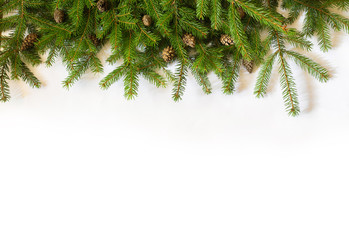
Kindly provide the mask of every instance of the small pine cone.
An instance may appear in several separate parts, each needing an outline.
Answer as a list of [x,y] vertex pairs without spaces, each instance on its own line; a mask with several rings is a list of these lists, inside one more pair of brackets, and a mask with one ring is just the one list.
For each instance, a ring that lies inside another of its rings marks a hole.
[[220,40],[220,42],[224,45],[229,46],[234,44],[234,42],[232,38],[228,35],[224,34],[222,34]]
[[243,19],[246,15],[246,14],[242,8],[240,6],[238,9],[240,15],[240,19]]
[[97,7],[100,12],[104,12],[108,10],[108,4],[107,0],[99,0],[97,3]]
[[194,36],[191,34],[186,33],[183,37],[182,39],[185,45],[190,46],[192,48],[194,48],[196,44],[196,40]]
[[60,9],[56,9],[54,12],[54,20],[58,23],[62,23],[64,21],[65,15],[64,11]]
[[162,53],[162,56],[165,62],[170,62],[174,59],[175,55],[175,49],[174,51],[173,47],[169,46],[165,48]]
[[24,51],[28,49],[33,47],[35,42],[38,40],[38,35],[36,33],[32,33],[28,35],[27,35],[23,41],[22,44],[20,51]]
[[152,20],[151,16],[147,15],[144,15],[142,19],[144,25],[147,27],[151,26],[152,22]]
[[96,47],[99,46],[100,42],[96,35],[94,34],[92,34],[88,36],[89,38]]
[[254,72],[253,71],[254,66],[254,62],[252,61],[243,60],[243,61],[242,63],[246,70],[250,73]]

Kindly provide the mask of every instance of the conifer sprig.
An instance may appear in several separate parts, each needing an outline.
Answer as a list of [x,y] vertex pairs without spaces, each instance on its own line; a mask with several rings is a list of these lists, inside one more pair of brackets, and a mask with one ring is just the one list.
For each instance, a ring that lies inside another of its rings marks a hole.
[[[44,55],[46,65],[51,67],[59,56],[69,71],[67,78],[63,82],[64,88],[71,88],[88,70],[97,74],[103,72],[103,66],[98,54],[106,46],[110,46],[111,53],[106,62],[116,66],[99,84],[102,89],[106,89],[119,80],[123,80],[125,98],[134,99],[138,94],[139,82],[144,79],[158,87],[173,86],[172,97],[176,102],[183,98],[189,72],[191,73],[205,94],[209,94],[213,91],[208,75],[213,71],[222,82],[222,91],[226,94],[234,94],[241,67],[249,62],[249,72],[252,66],[260,66],[254,92],[258,98],[266,95],[274,66],[277,65],[286,110],[294,117],[300,110],[295,81],[288,61],[293,60],[298,66],[321,82],[327,82],[331,76],[326,69],[296,49],[306,52],[311,51],[313,45],[308,38],[316,36],[321,50],[328,51],[332,46],[331,31],[341,31],[349,33],[349,19],[338,13],[349,10],[349,0],[195,0],[62,0],[0,0],[0,101],[8,101],[10,97],[8,81],[21,79],[33,87],[40,87],[40,82],[30,70],[30,65],[36,66],[41,63]],[[288,26],[298,20],[302,13],[306,15],[302,30],[293,29]],[[176,72],[169,71],[168,64],[175,60]],[[55,11],[61,14],[56,16]]]

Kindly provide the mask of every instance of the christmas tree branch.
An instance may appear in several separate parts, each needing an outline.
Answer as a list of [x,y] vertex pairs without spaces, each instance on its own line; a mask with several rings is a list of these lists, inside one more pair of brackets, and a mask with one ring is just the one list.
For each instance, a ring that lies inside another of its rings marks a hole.
[[[286,109],[293,117],[299,113],[298,97],[294,79],[288,61],[292,60],[302,69],[321,82],[328,82],[330,75],[327,70],[304,54],[289,49],[290,46],[301,49],[305,52],[311,51],[313,45],[309,38],[316,35],[321,50],[326,51],[332,48],[332,30],[349,33],[349,19],[341,15],[340,11],[349,11],[349,0],[322,0],[318,1],[300,0],[203,0],[190,1],[178,0],[22,0],[10,1],[0,0],[0,101],[6,101],[10,98],[8,81],[20,79],[34,87],[40,87],[40,82],[30,70],[30,65],[35,66],[41,63],[44,55],[46,66],[52,66],[57,58],[61,58],[69,73],[63,83],[63,87],[70,88],[88,71],[95,73],[103,73],[103,64],[98,57],[101,50],[110,45],[111,54],[107,57],[107,63],[113,65],[113,70],[98,83],[102,89],[107,89],[118,80],[123,79],[124,91],[126,99],[134,99],[138,94],[140,76],[157,87],[173,86],[172,97],[176,102],[183,98],[189,70],[205,94],[210,94],[213,90],[208,76],[212,71],[222,82],[222,91],[226,94],[234,93],[241,66],[251,73],[260,66],[254,91],[256,97],[265,97],[276,59]],[[302,31],[287,27],[298,19],[304,11],[305,15]],[[175,61],[176,67],[175,73],[169,70],[167,65]],[[284,10],[280,12],[279,5]],[[3,36],[4,30],[7,35]]]

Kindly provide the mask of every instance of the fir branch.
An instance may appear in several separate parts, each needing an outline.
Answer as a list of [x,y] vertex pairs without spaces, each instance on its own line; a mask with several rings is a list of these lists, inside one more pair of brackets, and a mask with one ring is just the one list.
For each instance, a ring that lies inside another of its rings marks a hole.
[[239,6],[245,11],[252,17],[255,19],[260,21],[261,23],[266,25],[278,31],[282,32],[286,32],[285,26],[282,23],[284,19],[280,14],[277,14],[266,10],[260,7],[257,7],[256,5],[249,1],[234,0],[230,3],[233,5],[236,3]]
[[7,76],[8,67],[7,69],[7,64],[2,63],[1,67],[0,68],[0,101],[2,102],[6,102],[10,99],[9,86],[7,82],[9,79],[8,74]]
[[127,67],[127,65],[121,65],[106,76],[99,84],[101,88],[105,90],[107,89],[124,75],[126,71]]
[[139,85],[138,80],[139,82],[137,70],[135,66],[131,63],[128,66],[128,70],[125,74],[124,83],[124,92],[125,92],[124,96],[129,100],[131,100],[135,98],[138,94],[138,87]]
[[209,5],[210,1],[208,0],[197,0],[196,3],[196,14],[198,19],[204,19],[205,16],[207,16],[209,8]]
[[270,55],[265,61],[262,65],[261,69],[258,75],[257,81],[255,87],[254,93],[256,96],[257,97],[264,97],[266,93],[269,83],[273,66],[275,60],[277,55],[280,52],[276,51],[275,53]]
[[306,71],[321,82],[326,82],[328,81],[330,77],[328,71],[317,63],[310,59],[305,56],[293,51],[286,51],[285,53],[295,61],[302,69]]
[[152,69],[149,68],[141,70],[142,76],[157,87],[161,87],[165,88],[167,85],[166,80],[159,74]]
[[252,49],[249,43],[248,39],[241,22],[239,13],[236,8],[233,2],[232,4],[229,8],[229,21],[230,31],[231,35],[234,40],[235,44],[236,44],[238,49],[244,57],[245,59],[249,60],[253,59],[251,57]]
[[186,83],[187,67],[188,62],[180,62],[176,72],[176,79],[174,84],[173,93],[173,100],[176,101],[182,100],[182,97],[184,93]]
[[[111,45],[111,53],[106,62],[114,64],[123,59],[123,63],[98,83],[102,89],[107,89],[119,79],[123,79],[125,95],[126,99],[134,99],[138,94],[139,75],[158,87],[166,87],[167,81],[174,84],[172,98],[177,101],[183,98],[189,68],[205,94],[211,93],[212,89],[208,76],[213,71],[223,83],[222,91],[226,94],[233,94],[238,79],[242,59],[252,61],[256,67],[261,65],[254,91],[256,97],[263,97],[266,93],[274,63],[277,58],[281,85],[286,108],[291,115],[297,115],[299,111],[297,92],[294,79],[286,57],[292,60],[319,81],[326,82],[330,77],[327,70],[304,55],[288,50],[288,44],[308,52],[313,48],[309,38],[317,35],[319,47],[326,52],[332,47],[331,30],[349,32],[349,19],[339,14],[337,10],[344,11],[349,10],[349,0],[269,0],[265,1],[253,0],[199,0],[195,1],[163,0],[129,0],[109,1],[109,8],[103,12],[94,0],[17,0],[13,1],[0,1],[0,15],[6,14],[4,18],[0,18],[0,32],[7,31],[9,36],[0,36],[0,99],[6,101],[9,97],[8,80],[21,79],[33,87],[40,87],[40,82],[30,70],[29,64],[35,66],[42,62],[41,55],[47,53],[46,65],[51,66],[57,57],[61,57],[69,72],[68,76],[63,83],[63,87],[70,88],[88,70],[97,73],[103,72],[103,65],[97,55],[104,46]],[[302,32],[287,28],[287,24],[293,24],[303,11],[306,15]],[[168,63],[174,60],[178,62],[175,75],[167,69]],[[64,21],[56,20],[54,13],[57,8],[64,13]],[[34,32],[39,41],[29,42],[27,36]],[[226,34],[233,38],[226,41],[219,41]],[[279,11],[279,5],[290,14],[284,17],[284,12]],[[174,49],[167,58],[165,49]],[[143,20],[147,14],[148,24]],[[191,36],[189,41],[185,36]]]
[[82,59],[80,59],[72,64],[72,70],[67,78],[63,82],[63,87],[67,89],[68,89],[74,85],[79,79],[82,75],[82,74],[86,72],[90,65],[90,61],[94,54],[92,53],[87,56],[82,57]]
[[241,64],[241,55],[237,52],[236,52],[232,63],[227,63],[227,70],[223,75],[223,79],[222,77],[223,83],[223,93],[229,95],[233,94],[235,90],[235,83],[236,83],[239,76],[239,72]]
[[211,84],[208,78],[207,73],[203,73],[198,71],[197,69],[192,67],[191,70],[191,71],[193,75],[196,79],[198,83],[202,88],[205,94],[210,94],[212,93],[212,89]]
[[294,80],[291,74],[291,72],[288,64],[284,58],[283,53],[279,51],[279,65],[280,65],[279,69],[281,86],[282,88],[284,101],[286,106],[286,111],[292,116],[296,116],[298,115],[300,110],[299,108],[298,97]]
[[221,29],[222,23],[221,19],[222,17],[222,12],[223,12],[222,8],[222,4],[220,0],[211,0],[212,13],[210,17],[211,23],[211,27],[212,29],[217,30]]
[[21,79],[31,86],[31,87],[36,88],[40,88],[41,84],[41,82],[37,78],[29,69],[24,63],[21,67],[21,73],[20,75]]

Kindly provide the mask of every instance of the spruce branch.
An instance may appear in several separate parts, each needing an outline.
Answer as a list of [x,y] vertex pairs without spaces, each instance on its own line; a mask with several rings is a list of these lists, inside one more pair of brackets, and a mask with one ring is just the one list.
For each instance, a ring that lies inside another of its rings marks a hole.
[[285,51],[286,55],[293,59],[302,69],[306,71],[321,82],[326,82],[328,81],[330,77],[328,71],[328,70],[321,66],[317,63],[305,56],[293,51]]
[[249,15],[263,24],[268,26],[274,29],[275,30],[282,32],[286,32],[287,31],[285,27],[286,26],[282,24],[284,20],[284,18],[282,15],[272,11],[268,11],[262,7],[258,7],[257,5],[252,3],[251,1],[234,0],[230,3],[232,3],[232,5],[236,4],[249,14]]
[[[34,87],[40,87],[40,82],[30,70],[30,66],[36,66],[43,62],[42,55],[46,56],[46,66],[52,66],[57,58],[61,58],[69,73],[66,79],[62,83],[65,88],[70,88],[88,71],[95,73],[103,73],[103,65],[98,55],[105,46],[110,46],[111,53],[107,58],[107,64],[115,65],[113,70],[98,83],[102,89],[107,89],[118,80],[122,79],[126,99],[134,99],[138,94],[140,76],[157,87],[166,87],[169,83],[173,84],[172,97],[176,102],[183,98],[189,70],[205,94],[211,94],[212,88],[208,75],[213,72],[222,82],[222,91],[226,94],[234,94],[242,62],[248,62],[260,68],[254,91],[256,97],[265,97],[273,68],[277,64],[283,96],[287,111],[293,116],[299,114],[299,106],[296,85],[288,61],[292,60],[301,68],[320,81],[325,83],[331,77],[326,69],[303,54],[289,49],[290,45],[309,53],[314,45],[308,40],[315,35],[318,39],[317,43],[324,52],[332,48],[332,31],[349,32],[349,19],[339,13],[349,10],[349,0],[321,0],[317,1],[303,0],[200,0],[193,1],[173,0],[108,0],[108,8],[93,0],[0,0],[0,101],[6,101],[10,98],[8,81],[19,79]],[[305,16],[302,31],[289,28],[304,12]],[[176,70],[173,74],[168,68],[168,64],[173,61],[176,65]],[[279,6],[285,10],[280,12]]]
[[173,100],[176,101],[182,100],[182,96],[183,96],[186,84],[187,78],[186,80],[188,67],[188,62],[183,61],[179,63],[176,70],[176,79],[174,83],[173,92]]
[[99,84],[102,89],[108,89],[108,88],[122,77],[123,77],[127,69],[127,65],[124,64],[118,67],[106,76]]
[[7,74],[8,71],[7,64],[2,63],[1,67],[0,68],[0,101],[3,102],[7,102],[10,98],[10,93],[9,86],[7,81],[9,81],[9,77]]
[[233,2],[231,6],[229,8],[229,15],[228,13],[229,19],[230,33],[238,49],[241,53],[245,59],[250,60],[252,59],[251,55],[252,51],[252,49],[249,42],[242,23],[240,19],[240,16],[238,11],[236,7]]
[[139,73],[138,73],[136,68],[133,63],[129,63],[127,69],[128,67],[128,71],[125,73],[124,82],[124,96],[129,100],[131,100],[135,98],[138,94],[139,79],[138,77]]
[[283,93],[284,102],[286,107],[286,111],[292,116],[296,116],[298,115],[300,110],[299,107],[298,97],[294,79],[293,79],[290,68],[287,62],[284,57],[283,53],[279,51],[279,67],[280,81]]
[[226,62],[226,66],[227,71],[224,72],[222,80],[223,80],[223,93],[229,95],[234,93],[235,89],[235,84],[237,81],[239,76],[239,72],[241,64],[241,56],[237,50],[232,60],[232,62]]
[[268,57],[262,65],[262,66],[258,75],[257,81],[255,87],[254,93],[258,98],[260,97],[264,97],[266,93],[269,83],[271,76],[271,74],[276,57],[278,55],[278,51],[277,51],[272,54],[268,56]]
[[198,83],[202,88],[205,94],[210,94],[212,93],[212,89],[211,84],[207,75],[207,73],[204,73],[199,71],[195,68],[191,67],[191,71],[193,75],[196,79]]

